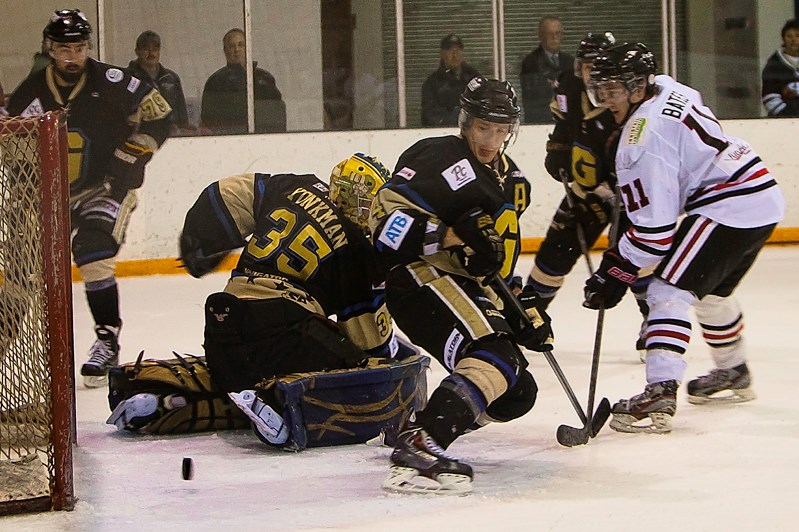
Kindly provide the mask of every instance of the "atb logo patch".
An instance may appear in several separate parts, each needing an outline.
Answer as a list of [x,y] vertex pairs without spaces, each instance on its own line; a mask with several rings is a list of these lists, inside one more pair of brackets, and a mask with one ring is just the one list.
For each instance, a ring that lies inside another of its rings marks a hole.
[[392,249],[398,250],[408,233],[413,221],[411,217],[399,211],[396,211],[390,215],[379,236],[378,241],[386,245]]
[[395,175],[402,177],[407,180],[411,180],[415,175],[416,171],[408,167],[403,167],[403,168],[398,171],[397,171]]
[[474,170],[469,161],[465,157],[443,171],[441,175],[447,182],[450,188],[454,191],[458,190],[469,183],[476,180],[476,175]]
[[455,359],[460,346],[463,341],[464,337],[457,329],[454,329],[447,339],[444,347],[443,358],[445,367],[452,371],[454,369]]
[[29,117],[42,114],[44,112],[43,107],[39,98],[37,97],[21,112],[20,116],[25,117]]
[[115,68],[111,68],[106,71],[105,76],[107,80],[113,83],[117,83],[121,81],[124,77],[124,73],[119,69]]

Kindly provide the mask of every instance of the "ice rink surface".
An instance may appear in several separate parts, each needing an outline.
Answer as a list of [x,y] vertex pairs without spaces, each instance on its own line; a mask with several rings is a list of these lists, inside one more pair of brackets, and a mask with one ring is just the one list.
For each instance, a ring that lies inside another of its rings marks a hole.
[[[799,359],[795,333],[799,304],[799,247],[768,247],[736,293],[744,308],[749,357],[757,399],[745,404],[710,407],[689,405],[681,387],[673,431],[670,435],[619,434],[606,427],[586,447],[559,447],[554,434],[559,424],[582,426],[544,358],[527,353],[540,390],[536,407],[523,418],[507,424],[496,424],[463,436],[449,450],[475,468],[474,494],[462,497],[400,495],[383,492],[379,487],[387,471],[390,449],[365,445],[309,449],[296,455],[266,448],[248,430],[169,437],[125,436],[104,422],[109,413],[105,389],[77,388],[78,445],[75,449],[75,491],[79,499],[74,511],[0,518],[0,530],[80,531],[257,530],[463,531],[476,530],[517,531],[797,531],[796,505],[799,500]],[[124,325],[121,337],[123,361],[132,361],[142,348],[150,358],[169,358],[172,351],[201,354],[204,298],[225,285],[225,274],[213,274],[199,281],[186,276],[161,276],[120,279]],[[556,336],[555,355],[584,406],[586,399],[596,313],[580,307],[585,268],[580,262],[550,309]],[[597,396],[613,401],[642,392],[645,371],[633,347],[641,318],[630,294],[619,307],[607,313]],[[93,339],[92,326],[81,285],[74,285],[76,358],[80,366]],[[687,380],[708,371],[712,363],[694,323],[694,336],[687,356]],[[195,478],[189,482],[181,479],[181,461],[187,455],[195,460]],[[445,374],[434,360],[428,378],[431,391]],[[527,273],[533,256],[524,256],[516,272]]]

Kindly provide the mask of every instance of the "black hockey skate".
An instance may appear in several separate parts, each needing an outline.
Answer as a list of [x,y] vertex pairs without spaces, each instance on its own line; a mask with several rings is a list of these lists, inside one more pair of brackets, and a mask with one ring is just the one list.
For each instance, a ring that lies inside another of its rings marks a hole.
[[[672,428],[671,423],[676,410],[676,395],[678,383],[675,379],[646,385],[644,392],[629,399],[617,402],[612,409],[613,418],[610,423],[610,427],[619,432],[635,433],[642,432],[664,434],[670,432]],[[640,424],[646,420],[650,420],[649,424]]]
[[90,388],[98,388],[108,385],[108,373],[111,367],[118,365],[119,357],[119,350],[118,335],[121,328],[107,325],[98,325],[94,327],[97,339],[92,346],[89,352],[89,360],[82,365],[81,370],[85,387]]
[[390,457],[391,465],[390,471],[382,486],[386,490],[404,493],[420,493],[462,495],[470,493],[472,489],[473,470],[469,465],[463,464],[445,452],[426,431],[417,425],[410,422],[399,434],[395,448]]
[[725,369],[714,369],[708,374],[688,382],[687,401],[692,404],[727,403],[737,403],[749,401],[756,397],[751,387],[751,378],[747,365],[743,363],[733,368]]

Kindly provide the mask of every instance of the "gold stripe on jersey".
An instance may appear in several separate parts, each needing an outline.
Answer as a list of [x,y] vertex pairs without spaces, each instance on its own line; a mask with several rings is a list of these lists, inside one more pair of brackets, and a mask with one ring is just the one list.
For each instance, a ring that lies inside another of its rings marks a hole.
[[390,337],[393,330],[392,320],[384,302],[375,312],[366,313],[344,320],[339,319],[337,323],[347,338],[360,348],[364,350],[367,350],[379,347],[385,344]]
[[252,233],[256,227],[253,210],[254,194],[254,186],[255,174],[251,173],[228,176],[218,181],[221,198],[225,204],[234,220],[243,238]]
[[83,73],[75,84],[68,97],[65,103],[58,88],[59,85],[66,87],[71,85],[62,80],[56,75],[54,65],[50,64],[46,68],[45,76],[47,85],[55,100],[61,107],[64,107],[79,94],[86,84],[87,76],[86,72]]
[[458,362],[454,369],[454,373],[461,375],[467,379],[477,387],[486,399],[487,404],[491,403],[508,390],[508,384],[504,375],[495,367],[489,363],[482,360],[470,357],[465,357]]
[[495,332],[482,312],[471,299],[450,276],[441,276],[431,268],[423,262],[414,262],[405,267],[420,286],[426,286],[444,303],[467,330],[472,339],[477,339],[491,334]]

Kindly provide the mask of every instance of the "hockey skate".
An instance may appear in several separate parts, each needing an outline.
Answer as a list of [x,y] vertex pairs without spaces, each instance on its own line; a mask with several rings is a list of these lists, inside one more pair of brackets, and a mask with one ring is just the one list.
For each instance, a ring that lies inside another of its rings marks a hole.
[[[635,433],[643,432],[663,434],[671,432],[672,426],[672,418],[676,410],[676,394],[679,383],[675,380],[646,384],[644,392],[629,399],[619,401],[613,406],[612,411],[613,418],[610,423],[610,427],[618,432]],[[640,424],[648,419],[649,424]]]
[[161,408],[159,408],[159,399],[157,395],[149,393],[140,393],[120,402],[112,412],[105,423],[115,425],[119,431],[135,431],[143,427],[149,423],[159,418],[162,414]]
[[748,368],[745,363],[729,369],[714,369],[708,374],[688,382],[687,399],[689,403],[699,405],[713,403],[719,404],[726,403],[737,403],[749,401],[756,397],[751,387],[751,378]]
[[84,386],[88,388],[99,388],[108,385],[108,373],[110,369],[118,364],[119,358],[119,349],[118,338],[120,327],[115,327],[107,325],[98,325],[94,327],[97,339],[92,346],[89,352],[89,360],[82,365],[81,370],[81,374],[83,377]]
[[473,470],[469,465],[461,463],[444,451],[425,430],[410,422],[400,433],[390,460],[392,464],[388,475],[382,485],[385,490],[403,493],[447,494],[454,495],[465,495],[472,491]]
[[288,441],[289,431],[281,416],[271,407],[258,398],[254,390],[245,390],[241,392],[231,392],[227,394],[231,401],[251,420],[253,430],[260,440],[270,445],[281,447]]

